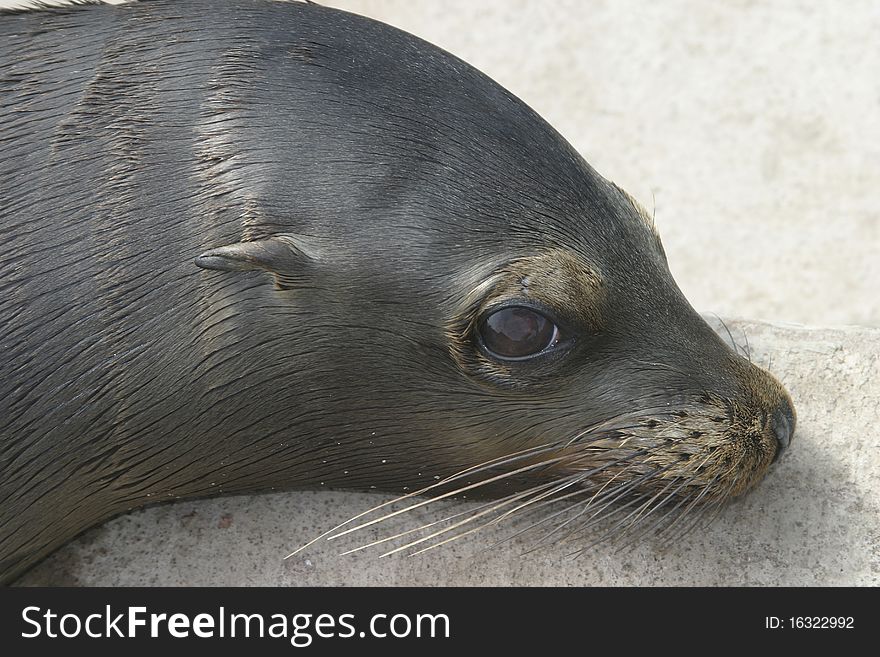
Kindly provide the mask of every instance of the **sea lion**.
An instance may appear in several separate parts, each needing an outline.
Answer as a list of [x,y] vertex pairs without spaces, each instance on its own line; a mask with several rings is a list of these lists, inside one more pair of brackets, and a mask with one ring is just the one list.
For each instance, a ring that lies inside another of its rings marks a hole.
[[267,489],[329,487],[501,497],[500,510],[564,498],[575,511],[597,504],[628,506],[642,516],[719,502],[752,488],[791,439],[796,413],[780,382],[727,347],[690,306],[674,282],[651,217],[630,196],[594,171],[564,139],[522,102],[463,61],[411,35],[366,18],[310,4],[252,0],[155,2],[53,8],[0,15],[2,104],[0,111],[0,350],[0,580],[7,582],[78,533],[119,513],[154,502]]

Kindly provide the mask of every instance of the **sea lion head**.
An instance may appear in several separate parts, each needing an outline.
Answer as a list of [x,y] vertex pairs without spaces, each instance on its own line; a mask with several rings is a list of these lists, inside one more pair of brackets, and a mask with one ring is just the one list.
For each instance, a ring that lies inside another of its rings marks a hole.
[[596,502],[625,502],[643,510],[721,501],[752,489],[791,440],[796,417],[789,395],[775,378],[728,347],[689,304],[674,281],[653,220],[629,195],[597,173],[562,137],[521,101],[463,62],[411,36],[370,21],[331,12],[342,28],[311,39],[277,33],[230,51],[227,77],[248,82],[248,93],[238,96],[220,74],[213,122],[204,124],[206,161],[234,162],[219,175],[205,178],[209,193],[226,199],[221,211],[241,214],[243,241],[210,249],[195,260],[204,269],[269,272],[272,319],[253,317],[255,331],[271,320],[276,361],[265,365],[300,372],[278,419],[323,446],[308,476],[327,485],[409,491],[432,485],[466,496],[489,492],[522,502],[572,496]]
[[671,276],[653,221],[631,198],[599,174],[534,111],[478,71],[440,49],[381,23],[309,3],[230,0],[222,3],[136,2],[121,6],[57,2],[3,14],[1,48],[9,57],[0,172],[3,242],[0,315],[3,331],[0,423],[4,450],[0,479],[0,582],[5,582],[90,526],[137,507],[164,501],[270,489],[333,487],[493,499],[454,526],[463,527],[562,502],[541,527],[586,527],[581,519],[621,512],[624,531],[645,526],[646,517],[674,528],[678,509],[710,508],[755,486],[790,439],[796,421],[790,399],[776,379],[727,347],[687,303]]

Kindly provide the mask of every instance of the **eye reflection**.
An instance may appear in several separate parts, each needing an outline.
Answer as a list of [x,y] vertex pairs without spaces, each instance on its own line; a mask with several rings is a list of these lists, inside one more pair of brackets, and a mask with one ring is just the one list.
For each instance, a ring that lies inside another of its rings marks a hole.
[[530,308],[517,306],[500,309],[486,318],[480,328],[481,337],[486,348],[494,355],[503,359],[523,359],[540,353],[558,341],[558,328],[552,321],[542,314]]

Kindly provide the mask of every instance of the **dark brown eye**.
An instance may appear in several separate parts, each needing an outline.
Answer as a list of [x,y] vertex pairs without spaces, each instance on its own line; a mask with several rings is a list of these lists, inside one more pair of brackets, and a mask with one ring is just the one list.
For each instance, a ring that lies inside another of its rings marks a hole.
[[514,306],[501,309],[486,318],[480,328],[481,337],[486,348],[494,355],[503,359],[522,359],[538,354],[554,344],[558,339],[558,329],[554,323],[542,314],[527,307]]

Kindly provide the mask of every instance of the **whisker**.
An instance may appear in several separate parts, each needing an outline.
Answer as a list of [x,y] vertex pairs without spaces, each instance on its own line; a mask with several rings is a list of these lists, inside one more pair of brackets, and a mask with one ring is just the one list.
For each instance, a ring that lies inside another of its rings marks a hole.
[[[701,528],[706,528],[713,524],[721,512],[725,507],[725,503],[729,498],[730,486],[727,491],[716,497],[716,499],[705,505],[706,508],[704,520],[699,526]],[[697,525],[693,528],[696,529]]]
[[733,476],[726,488],[709,506],[711,513],[701,527],[705,528],[712,524],[724,508],[724,504],[730,497],[741,477],[742,472],[740,468],[744,460],[746,455],[742,454],[736,464],[730,467],[724,476]]
[[[566,556],[571,556],[576,557],[581,555],[586,551],[597,545],[610,539],[616,530],[626,520],[626,516],[622,521],[605,531],[597,538],[591,542]],[[624,505],[617,507],[610,513],[597,520],[591,522],[590,525],[600,521],[606,521],[615,516],[621,513],[631,506],[650,496],[648,493],[637,497]],[[581,533],[586,527],[580,527],[577,533]]]
[[[607,433],[602,432],[622,432],[634,429],[641,428],[642,424],[628,424],[626,425],[616,424],[620,419],[618,416],[593,425],[583,430],[576,434],[569,440],[563,443],[563,447],[568,447],[575,443],[579,442],[584,436],[591,434],[598,434],[589,438],[591,442],[607,437]],[[657,415],[669,415],[669,406],[665,406],[647,407],[642,408],[637,411],[627,414],[626,417],[631,420],[642,417],[655,419]]]
[[[647,527],[644,533],[651,532],[656,536],[661,535],[677,518],[676,511],[693,499],[694,493],[687,493],[682,497],[678,497],[678,502],[670,508],[667,507],[666,512]],[[679,495],[679,491],[688,487],[698,478],[699,474],[695,473],[686,479],[670,493],[664,501],[664,505],[673,501]],[[658,529],[665,521],[670,521],[670,525],[665,526],[662,530]]]
[[465,469],[447,477],[440,481],[418,490],[413,491],[377,505],[354,516],[321,534],[284,557],[285,560],[306,549],[323,538],[328,537],[347,525],[386,507],[425,493],[438,487],[445,485],[459,478],[473,474],[485,467],[496,467],[554,449],[553,445],[549,443],[536,447],[530,448],[499,457]]
[[[533,493],[535,489],[530,489],[527,491],[511,495],[494,504],[489,508],[484,510],[448,527],[388,551],[380,555],[380,558],[389,556],[420,544],[449,532],[508,505]],[[456,536],[463,536],[478,530],[487,525],[479,525],[481,526]],[[455,537],[438,543],[437,545],[444,544],[455,538]],[[541,488],[554,485],[552,483],[542,486]],[[422,552],[421,550],[414,554]]]
[[693,518],[690,524],[687,525],[676,534],[674,538],[671,538],[672,542],[678,542],[692,531],[704,517],[709,510],[713,507],[714,502],[704,504],[698,508],[698,510],[693,514]]
[[[561,441],[551,442],[506,454],[463,469],[429,485],[384,502],[358,514],[312,540],[285,557],[289,558],[322,539],[333,541],[435,503],[501,482],[534,482],[534,474],[546,470],[551,480],[459,512],[445,505],[439,520],[423,520],[415,527],[401,529],[341,552],[342,556],[380,546],[388,546],[380,558],[404,552],[414,556],[507,521],[528,519],[526,526],[489,546],[487,550],[541,527],[546,528],[526,555],[551,541],[569,542],[602,523],[600,533],[572,554],[580,556],[599,543],[613,540],[617,549],[625,549],[651,531],[660,539],[660,546],[665,549],[695,529],[713,521],[739,485],[744,453],[737,463],[716,474],[708,483],[700,482],[700,473],[714,454],[705,450],[701,463],[693,458],[688,468],[694,474],[668,477],[668,473],[678,461],[659,467],[651,453],[668,450],[686,439],[681,434],[688,424],[670,415],[669,406],[651,407],[598,422]],[[649,447],[643,446],[645,423],[642,417],[661,421]],[[726,322],[716,315],[737,354],[741,353]],[[672,365],[647,361],[634,361],[644,366],[679,371]],[[534,513],[550,505],[565,505],[536,519]],[[746,332],[744,352],[751,362],[751,349]],[[596,481],[597,474],[608,473],[604,481]],[[402,508],[392,507],[403,502]]]
[[[696,474],[682,481],[642,519],[642,531],[638,532],[632,537],[630,542],[638,540],[656,529],[666,519],[672,514],[684,503],[685,499],[680,499],[679,503],[670,509],[668,507],[676,498],[681,490],[690,484],[696,478]],[[652,514],[664,508],[667,508],[667,512],[649,524],[645,523]],[[682,478],[677,477],[672,480],[673,482]]]
[[[537,542],[536,548],[545,543],[555,534],[571,523],[575,521],[589,511],[593,509],[593,505],[598,501],[603,501],[613,494],[613,496],[602,504],[587,520],[588,523],[623,494],[641,481],[638,480],[613,487],[606,493],[602,494],[603,490],[631,466],[627,466],[617,473],[610,479],[588,500],[582,503],[580,512],[559,525]],[[556,540],[560,542],[568,540],[572,536],[584,529],[583,525],[573,529]]]
[[[455,524],[382,555],[387,556],[441,535],[510,504],[524,498],[529,498],[524,502],[481,525],[473,530],[477,531],[493,524],[497,524],[514,514],[531,505],[545,500],[549,503],[559,499],[546,500],[547,498],[570,487],[578,484],[588,477],[617,463],[611,462],[588,471],[578,472],[562,481],[556,481],[540,486],[536,486],[520,494],[515,494],[504,499],[503,504],[493,505],[485,505],[470,517]],[[463,536],[474,532],[470,530],[437,544],[447,543],[459,536]],[[388,541],[391,538],[385,538],[362,547],[368,547]],[[583,490],[577,490],[573,494],[583,494]],[[410,530],[397,536],[408,534],[415,530]],[[421,528],[426,528],[436,523],[431,523]],[[491,506],[484,511],[479,510],[487,506]],[[633,458],[628,456],[620,461]]]
[[[656,535],[660,536],[668,532],[685,517],[686,517],[694,507],[707,493],[713,489],[714,485],[718,478],[717,474],[694,498],[692,501],[672,523]],[[664,544],[669,545],[672,544],[667,540]]]
[[[499,546],[504,543],[509,542],[530,531],[538,527],[571,510],[573,505],[550,514],[544,516],[540,519],[529,525],[525,528],[513,534],[498,540],[494,543],[490,544],[485,550],[491,550]],[[579,488],[579,489],[558,497],[553,498],[539,503],[529,511],[534,512],[543,507],[560,503],[573,497],[583,497],[590,489]]]
[[[571,537],[582,533],[591,527],[606,520],[619,512],[631,506],[634,502],[630,502],[609,514],[599,516],[602,511],[623,498],[634,488],[645,481],[658,477],[665,471],[672,467],[672,464],[661,469],[654,471],[615,489],[608,494],[617,493],[609,499],[587,519],[587,521],[561,539],[562,540],[567,540]],[[650,497],[651,493],[647,493],[637,499],[641,500]]]
[[[436,548],[481,530],[486,527],[500,522],[514,512],[524,507],[532,501],[530,501],[516,509],[510,510],[498,518],[493,519],[477,527],[453,536],[430,546],[428,546],[411,554],[410,556],[415,556]],[[558,501],[558,497],[551,501]]]
[[[491,524],[496,524],[518,511],[544,499],[564,489],[577,484],[598,473],[621,462],[631,459],[635,455],[629,455],[621,459],[613,461],[593,469],[576,473],[562,482],[553,482],[553,485],[547,488],[542,492],[518,507],[509,510],[500,516],[481,526],[476,529],[480,529]],[[561,498],[554,498],[545,502],[552,503],[573,495],[581,495],[586,491],[580,490]],[[472,533],[472,530],[460,535],[463,536]],[[534,488],[530,490],[534,492],[541,489]],[[450,541],[444,541],[440,544],[445,543]]]
[[[538,541],[535,546],[535,550],[551,538],[569,524],[587,512],[596,499],[608,485],[612,483],[617,476],[624,472],[626,468],[624,469],[612,476],[613,477],[600,486],[598,491],[592,497],[581,504],[581,511],[573,517],[558,525]],[[556,540],[564,540],[570,534],[566,534],[562,538]]]
[[[680,478],[676,476],[670,480],[664,487],[648,500],[640,507],[633,512],[637,514],[630,522],[622,533],[616,539],[620,540],[630,532],[640,526],[640,523],[644,523],[651,514],[666,503],[669,496],[660,500],[657,504],[652,507],[652,504],[667,492]],[[631,542],[620,544],[621,549],[627,547]],[[650,510],[646,515],[642,516],[649,508]]]
[[732,348],[737,355],[740,355],[741,350],[745,353],[750,363],[751,361],[750,353],[746,352],[734,339],[730,330],[727,324],[718,314],[713,312],[712,315],[720,322],[728,336]]
[[391,536],[383,538],[347,551],[340,554],[344,555],[363,550],[380,544],[386,542],[397,539],[410,534],[426,530],[434,526],[439,525],[476,512],[498,503],[498,499],[480,504],[475,509],[467,509],[434,521],[408,529]]
[[528,465],[507,473],[503,473],[482,481],[476,482],[411,505],[407,507],[386,514],[380,517],[344,530],[327,537],[327,540],[335,540],[343,536],[384,521],[415,509],[423,507],[443,499],[449,498],[474,489],[536,469],[544,467],[570,459],[569,455],[555,458]]
[[[536,496],[525,503],[513,509],[509,510],[493,522],[500,522],[514,513],[534,503],[544,500],[560,491],[579,483],[582,477],[578,476],[572,477],[567,481],[561,482],[554,482],[554,486]],[[554,498],[548,501],[555,501],[560,498]],[[579,490],[574,492],[578,493],[583,492]]]

